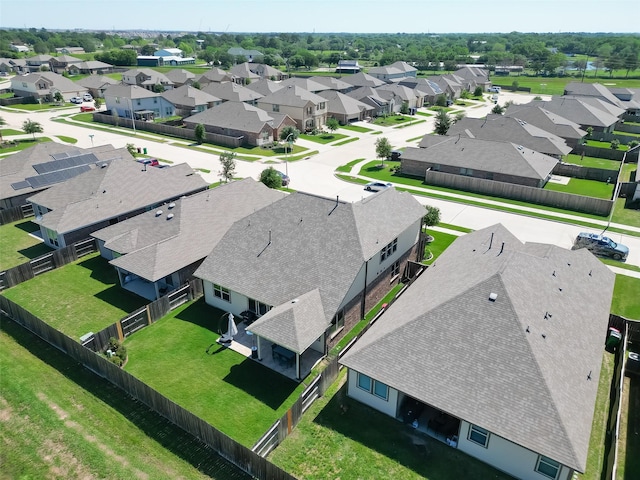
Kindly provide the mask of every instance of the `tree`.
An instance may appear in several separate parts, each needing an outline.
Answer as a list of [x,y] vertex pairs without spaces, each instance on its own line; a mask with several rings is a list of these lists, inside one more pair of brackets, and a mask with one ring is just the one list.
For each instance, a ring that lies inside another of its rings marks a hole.
[[325,125],[332,133],[340,127],[338,120],[332,117],[328,118]]
[[408,103],[407,101],[403,101],[401,105],[400,112],[401,114],[406,115],[409,113],[409,108]]
[[161,93],[165,91],[165,87],[161,84],[159,83],[157,83],[153,85],[152,90],[155,93]]
[[610,143],[610,147],[612,150],[616,150],[618,149],[620,145],[620,141],[617,139],[612,139]]
[[197,81],[195,81],[190,85],[194,88],[200,90],[201,88],[201,84]]
[[291,150],[292,146],[298,138],[300,134],[299,130],[293,126],[289,125],[282,128],[280,132],[279,139],[289,144]]
[[588,126],[586,130],[586,138],[589,139],[591,138],[594,130],[593,131],[593,127],[589,126]]
[[132,143],[127,143],[126,146],[126,148],[131,156],[135,158],[137,153],[137,149],[135,145]]
[[95,98],[94,101],[94,105],[97,111],[98,110],[102,107],[102,99],[98,98]]
[[439,135],[445,135],[448,131],[452,124],[452,120],[448,113],[444,110],[439,110],[436,115],[435,124],[435,133]]
[[384,165],[384,160],[390,157],[392,148],[391,145],[386,137],[379,137],[375,142],[376,152],[376,156],[381,159],[382,164]]
[[273,167],[269,167],[261,172],[260,181],[265,185],[270,188],[282,188],[282,178],[280,175]]
[[194,132],[196,141],[198,144],[202,144],[204,142],[205,138],[205,129],[203,124],[199,124],[195,126]]
[[445,107],[446,105],[447,98],[446,97],[444,94],[441,94],[437,96],[436,101],[436,106]]
[[512,89],[515,91],[517,91],[519,87],[519,82],[516,80],[515,79],[512,83]]
[[425,207],[426,213],[423,217],[423,222],[425,227],[429,227],[437,225],[440,221],[440,212],[439,208],[427,205]]
[[496,103],[492,110],[491,109],[491,113],[501,115],[504,113],[505,108]]
[[60,91],[56,91],[54,95],[54,100],[57,102],[63,102],[64,100],[64,98]]
[[22,128],[24,132],[28,134],[32,134],[33,136],[34,142],[35,140],[35,133],[42,133],[43,129],[40,123],[27,119],[27,120],[23,122],[23,126]]
[[232,180],[232,179],[235,174],[236,162],[235,160],[236,154],[235,152],[226,151],[221,153],[219,157],[222,168],[219,174],[227,183]]
[[[0,126],[2,126],[6,125],[6,121],[1,117],[0,118]],[[0,128],[0,141],[1,143],[3,141],[2,132]]]
[[473,96],[476,97],[481,97],[483,93],[483,90],[481,86],[477,86],[474,90]]

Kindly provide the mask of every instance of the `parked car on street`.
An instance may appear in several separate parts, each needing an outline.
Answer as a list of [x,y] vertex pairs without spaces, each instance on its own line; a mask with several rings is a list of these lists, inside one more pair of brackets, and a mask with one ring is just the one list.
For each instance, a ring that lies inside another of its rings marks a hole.
[[581,232],[577,237],[572,248],[574,250],[582,248],[585,248],[590,251],[595,255],[613,258],[615,260],[626,260],[629,252],[629,248],[622,244],[617,243],[608,237],[598,234],[585,232]]
[[374,182],[370,182],[365,185],[365,190],[369,191],[376,192],[387,189],[387,188],[392,187],[392,183]]
[[71,97],[69,101],[72,103],[79,104],[80,104],[84,101],[83,100],[81,97],[75,96],[73,97]]
[[87,93],[83,95],[83,101],[88,102],[93,101],[93,98],[91,94]]
[[83,112],[89,112],[94,111],[96,110],[94,106],[90,105],[81,105],[80,107],[80,111]]
[[139,163],[151,166],[159,166],[159,162],[157,159],[153,158],[142,158],[135,160]]
[[282,182],[282,186],[287,186],[290,182],[290,178],[284,173],[276,170],[276,171],[281,178]]

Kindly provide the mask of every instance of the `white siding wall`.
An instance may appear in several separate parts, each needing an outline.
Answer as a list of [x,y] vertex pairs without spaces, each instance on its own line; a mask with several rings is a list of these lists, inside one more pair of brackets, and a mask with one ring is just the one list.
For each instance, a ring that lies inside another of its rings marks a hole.
[[235,315],[238,315],[248,309],[248,298],[245,296],[232,291],[230,293],[231,302],[225,301],[215,296],[213,292],[213,285],[211,282],[204,280],[203,283],[205,298],[207,304],[220,309],[226,312],[230,312]]
[[[470,424],[462,420],[460,430],[460,436],[458,444],[458,449],[478,459],[518,478],[525,480],[548,480],[550,478],[535,471],[538,458],[538,454],[522,447],[494,434],[490,434],[487,449],[469,440],[468,436]],[[562,466],[557,480],[568,480],[572,469]]]
[[104,247],[105,241],[101,240],[98,240],[98,246],[100,253],[100,255],[104,258],[108,260],[112,260],[114,257],[113,251],[109,249]]
[[398,391],[388,386],[389,395],[387,401],[366,391],[358,387],[357,382],[357,378],[358,376],[356,371],[349,369],[348,372],[348,396],[357,400],[365,404],[394,418],[396,417],[398,397]]

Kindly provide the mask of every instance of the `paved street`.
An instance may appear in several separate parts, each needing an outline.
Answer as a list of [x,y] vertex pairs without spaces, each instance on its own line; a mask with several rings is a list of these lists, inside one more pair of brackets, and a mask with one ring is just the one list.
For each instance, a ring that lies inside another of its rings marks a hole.
[[[356,175],[361,165],[375,159],[375,140],[381,136],[387,137],[394,148],[418,145],[416,140],[409,141],[432,131],[435,118],[417,115],[414,119],[427,121],[403,128],[381,127],[365,123],[360,124],[382,134],[359,133],[348,130],[337,131],[359,140],[337,147],[315,143],[300,139],[295,143],[318,153],[306,159],[274,166],[283,171],[287,171],[291,179],[290,187],[296,190],[329,197],[337,197],[346,201],[356,201],[372,194],[364,191],[363,186],[342,181],[335,176],[334,172],[337,167],[358,159],[365,159],[351,171]],[[52,112],[19,112],[5,108],[0,108],[0,115],[8,124],[4,127],[20,130],[27,117],[42,124],[45,136],[59,142],[55,135],[67,136],[78,139],[77,146],[87,148],[93,145],[110,144],[116,147],[123,147],[128,143],[147,148],[148,154],[177,163],[186,162],[195,168],[208,169],[211,173],[201,174],[209,182],[218,181],[220,165],[218,155],[185,148],[189,142],[178,140],[156,141],[144,132],[134,133],[125,129],[119,129],[122,133],[95,128],[89,128],[84,124],[75,124],[71,121],[57,122],[52,119],[78,112],[78,107],[73,107]],[[502,223],[521,240],[550,243],[569,248],[578,232],[585,228],[550,220],[546,220],[438,199],[434,199],[418,196],[419,202],[440,208],[442,222],[474,229],[479,229],[498,222]],[[614,240],[629,246],[630,253],[627,263],[640,267],[640,237],[609,233]],[[238,161],[236,170],[239,177],[250,176],[257,179],[261,171],[268,166],[263,159],[252,162]],[[486,102],[478,106],[465,108],[465,114],[470,117],[483,118],[493,107],[492,103]],[[499,104],[511,99],[516,103],[527,103],[534,96],[501,92]],[[573,220],[606,225],[606,221],[597,221],[582,218],[578,214],[568,216]],[[541,208],[508,206],[513,208],[547,213]],[[614,269],[618,272],[640,277],[629,270]],[[640,228],[624,227],[628,230],[636,230],[640,232]]]

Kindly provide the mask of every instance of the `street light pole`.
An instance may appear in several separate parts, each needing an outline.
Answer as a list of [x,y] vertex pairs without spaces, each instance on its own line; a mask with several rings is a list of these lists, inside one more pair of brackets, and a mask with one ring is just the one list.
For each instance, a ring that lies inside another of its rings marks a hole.
[[621,186],[620,177],[623,170],[626,158],[628,153],[640,148],[640,144],[629,149],[624,152],[620,167],[618,176],[615,187],[614,186],[613,205],[611,211],[609,215],[608,222],[606,227],[603,232],[609,228],[611,221],[615,208],[615,203],[619,195],[619,191]]
[[291,133],[286,137],[285,142],[289,144],[289,148],[287,149],[287,153],[285,157],[285,173],[288,177],[288,168],[289,158],[292,147],[292,143],[289,139],[295,134]]
[[89,136],[91,140],[92,147],[94,146],[93,137],[94,139],[94,134],[89,134]]

